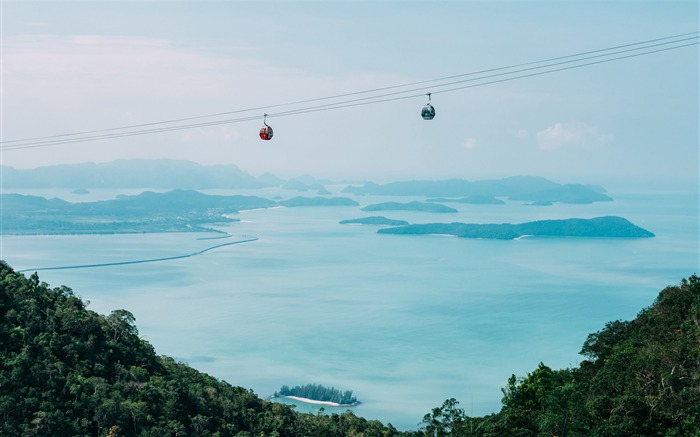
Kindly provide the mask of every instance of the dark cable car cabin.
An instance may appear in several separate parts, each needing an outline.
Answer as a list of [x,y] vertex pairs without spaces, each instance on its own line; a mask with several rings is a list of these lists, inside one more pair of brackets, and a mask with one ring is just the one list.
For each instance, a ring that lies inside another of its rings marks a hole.
[[265,119],[264,118],[264,125],[260,130],[259,134],[261,139],[264,140],[268,140],[272,139],[273,135],[273,129],[268,125],[267,125],[265,121],[268,114],[264,114]]
[[426,104],[422,109],[421,114],[422,118],[426,120],[432,120],[435,116],[435,110],[433,106],[429,104]]
[[429,98],[429,102],[422,108],[421,113],[422,118],[426,120],[432,120],[435,116],[435,110],[433,106],[431,104],[431,93],[426,93]]

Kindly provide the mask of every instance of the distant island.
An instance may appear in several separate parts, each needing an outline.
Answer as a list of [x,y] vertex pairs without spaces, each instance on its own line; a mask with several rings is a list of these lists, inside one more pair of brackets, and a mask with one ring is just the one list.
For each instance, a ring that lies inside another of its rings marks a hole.
[[349,198],[343,197],[333,197],[329,198],[325,197],[316,197],[312,198],[299,196],[286,200],[278,201],[277,203],[282,206],[289,207],[316,206],[358,206],[359,204],[355,201]]
[[89,192],[87,189],[83,188],[78,188],[71,191],[71,194],[81,194],[79,195],[89,194]]
[[615,216],[608,216],[589,219],[576,218],[560,220],[545,220],[516,224],[483,224],[445,223],[417,224],[388,228],[379,229],[377,233],[388,234],[411,235],[451,235],[462,238],[498,239],[505,240],[514,239],[527,236],[566,237],[628,238],[646,238],[655,237],[653,233],[634,225],[624,218]]
[[378,225],[401,226],[410,224],[409,222],[402,220],[389,219],[383,216],[371,216],[371,217],[343,220],[338,223],[341,224],[361,224]]
[[322,385],[312,384],[308,384],[303,386],[296,386],[291,388],[284,384],[281,389],[273,394],[272,398],[279,397],[284,397],[293,399],[301,402],[321,404],[337,407],[350,407],[359,405],[360,403],[351,390],[341,391],[331,387],[326,387]]
[[387,202],[365,206],[360,210],[367,211],[386,211],[403,210],[418,211],[438,213],[455,213],[459,210],[437,203],[429,203],[413,201],[408,203],[391,202]]
[[388,183],[382,185],[370,182],[362,186],[348,186],[342,191],[359,195],[412,196],[468,198],[475,196],[506,197],[511,200],[539,201],[583,204],[602,201],[613,201],[610,197],[604,194],[605,189],[595,185],[571,184],[564,185],[553,182],[541,177],[523,176],[518,176],[495,180],[471,181],[459,179],[454,179],[435,181],[403,181]]

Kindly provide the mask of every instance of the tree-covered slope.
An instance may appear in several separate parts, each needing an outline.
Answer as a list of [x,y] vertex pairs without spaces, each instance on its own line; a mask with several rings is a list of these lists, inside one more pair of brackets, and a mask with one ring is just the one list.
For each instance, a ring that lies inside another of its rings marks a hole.
[[378,422],[357,417],[350,412],[329,416],[301,414],[287,406],[262,400],[252,392],[216,379],[166,357],[156,355],[151,345],[139,337],[132,313],[120,309],[105,317],[86,309],[85,304],[66,287],[51,288],[35,274],[27,278],[0,261],[0,436],[221,436],[344,436],[349,435],[382,436],[399,435],[397,431]]

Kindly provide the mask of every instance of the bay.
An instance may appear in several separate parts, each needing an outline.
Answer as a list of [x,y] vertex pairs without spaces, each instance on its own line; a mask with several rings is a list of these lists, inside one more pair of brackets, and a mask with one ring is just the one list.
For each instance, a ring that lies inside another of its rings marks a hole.
[[[619,215],[657,235],[649,239],[525,238],[511,241],[472,240],[441,236],[401,236],[376,234],[377,226],[337,224],[341,220],[375,215],[359,210],[367,204],[391,201],[406,202],[425,198],[349,196],[332,187],[337,196],[354,197],[359,207],[270,208],[239,213],[240,222],[219,227],[232,235],[226,242],[253,236],[258,240],[214,249],[192,257],[153,262],[73,269],[37,270],[41,280],[54,286],[67,285],[90,303],[89,308],[105,314],[122,307],[134,313],[140,333],[161,354],[172,356],[216,377],[250,389],[265,398],[283,385],[321,384],[353,392],[362,403],[352,410],[363,417],[389,422],[400,429],[416,429],[423,415],[448,398],[455,397],[468,414],[483,415],[500,409],[501,390],[510,375],[524,376],[541,362],[553,368],[576,366],[581,359],[578,353],[587,335],[602,328],[607,321],[632,318],[643,308],[651,304],[660,290],[700,270],[699,206],[697,193],[608,193],[616,200],[592,204],[537,207],[509,201],[504,205],[477,205],[451,204],[459,213],[439,214],[394,210],[381,215],[411,222],[519,223],[532,220]],[[175,257],[195,253],[222,242],[205,233],[47,236],[2,236],[0,256],[17,270],[36,269]],[[269,189],[261,190],[208,190],[209,194],[239,194],[289,198],[300,193]],[[103,190],[80,196],[80,201],[111,198],[122,191]],[[76,196],[56,190],[42,195],[76,201]],[[300,406],[301,410],[314,411],[318,406]]]

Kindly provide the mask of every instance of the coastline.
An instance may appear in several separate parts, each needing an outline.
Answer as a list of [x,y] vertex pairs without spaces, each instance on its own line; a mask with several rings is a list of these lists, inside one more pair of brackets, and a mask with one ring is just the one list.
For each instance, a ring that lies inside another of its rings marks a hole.
[[321,401],[295,396],[289,396],[279,395],[277,396],[272,396],[268,399],[281,398],[285,398],[309,404],[313,404],[324,405],[334,407],[352,407],[360,405],[360,401],[349,404],[343,404],[327,401]]

